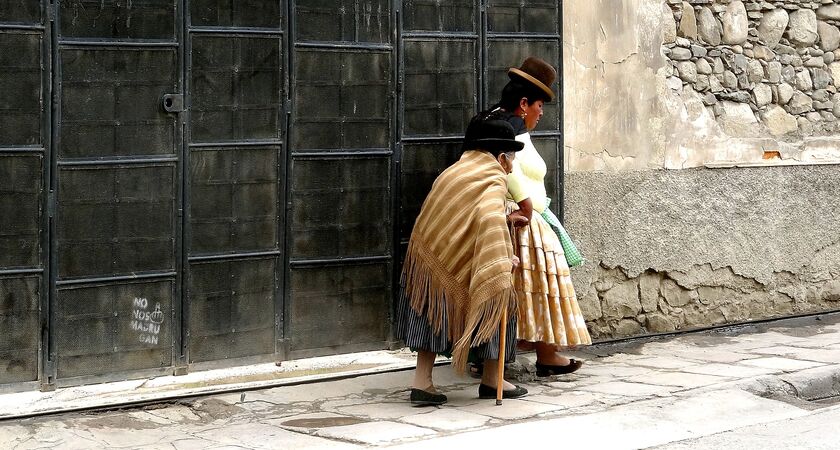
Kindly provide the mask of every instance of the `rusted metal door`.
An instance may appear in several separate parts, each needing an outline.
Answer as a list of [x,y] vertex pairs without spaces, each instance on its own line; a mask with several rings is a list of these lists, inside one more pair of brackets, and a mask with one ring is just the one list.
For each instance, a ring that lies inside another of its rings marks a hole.
[[46,213],[45,178],[49,148],[48,101],[49,66],[42,64],[43,58],[49,51],[49,30],[44,26],[42,5],[38,2],[0,2],[0,112],[0,337],[0,384],[34,382],[39,378],[41,323],[39,311],[48,297],[46,293]]
[[[506,79],[506,70],[533,54],[560,66],[560,2],[551,0],[72,0],[0,1],[0,333],[0,384],[39,382],[43,388],[215,366],[392,347],[392,308],[402,254],[417,213],[435,176],[458,157],[464,126],[474,113],[494,102]],[[562,214],[560,102],[549,105],[534,140],[550,168],[547,183],[555,210]]]
[[90,376],[118,377],[140,371],[169,369],[175,361],[180,340],[180,306],[181,186],[180,161],[183,138],[177,103],[182,93],[180,2],[173,0],[116,1],[65,0],[47,5],[52,25],[53,97],[51,178],[50,182],[51,290],[47,375],[60,382],[73,383]]

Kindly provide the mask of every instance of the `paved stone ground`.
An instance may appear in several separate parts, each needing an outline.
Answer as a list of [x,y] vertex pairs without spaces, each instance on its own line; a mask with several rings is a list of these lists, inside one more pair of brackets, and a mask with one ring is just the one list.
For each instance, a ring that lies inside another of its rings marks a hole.
[[67,414],[0,422],[0,448],[22,449],[53,448],[221,449],[415,447],[474,445],[478,442],[543,445],[551,435],[558,446],[579,445],[594,448],[644,448],[711,436],[736,429],[806,416],[819,406],[805,400],[840,393],[840,314],[813,319],[800,319],[738,329],[687,334],[666,339],[594,346],[574,354],[587,362],[578,373],[539,380],[532,375],[534,354],[523,354],[509,372],[531,391],[527,397],[496,406],[494,401],[477,399],[477,380],[456,376],[449,365],[435,368],[436,385],[449,396],[449,403],[441,407],[413,408],[407,402],[411,371],[385,373],[342,380],[210,396],[134,409]]

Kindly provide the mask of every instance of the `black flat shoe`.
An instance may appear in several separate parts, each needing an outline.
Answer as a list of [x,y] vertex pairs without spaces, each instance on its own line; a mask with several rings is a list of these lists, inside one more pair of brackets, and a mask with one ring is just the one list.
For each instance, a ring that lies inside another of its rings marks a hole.
[[[513,399],[522,397],[528,393],[527,389],[516,385],[514,389],[507,390],[503,390],[503,399]],[[483,384],[479,384],[479,399],[495,399],[497,392],[496,388]]]
[[432,393],[419,389],[411,388],[410,400],[411,404],[417,406],[434,406],[441,405],[447,402],[447,398],[446,395],[437,393]]
[[583,364],[583,362],[575,359],[570,359],[568,365],[547,365],[539,363],[536,363],[536,375],[539,377],[546,377],[554,375],[567,374],[577,371]]

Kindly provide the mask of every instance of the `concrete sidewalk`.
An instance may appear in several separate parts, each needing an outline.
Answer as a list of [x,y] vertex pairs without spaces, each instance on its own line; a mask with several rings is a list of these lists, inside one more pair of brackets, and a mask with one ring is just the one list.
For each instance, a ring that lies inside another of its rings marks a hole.
[[413,408],[407,400],[412,371],[397,371],[333,381],[215,395],[128,410],[78,413],[0,422],[0,448],[191,448],[359,448],[374,447],[427,448],[431,445],[454,446],[490,442],[494,447],[544,445],[550,438],[555,445],[579,445],[591,448],[646,448],[714,434],[753,425],[800,417],[823,405],[811,400],[840,395],[840,315],[826,315],[816,318],[791,319],[762,325],[687,334],[657,340],[597,345],[575,354],[587,362],[576,374],[544,379],[533,378],[533,354],[523,354],[510,372],[531,391],[527,397],[495,406],[494,401],[477,399],[477,380],[455,376],[450,366],[435,368],[435,383],[450,399],[443,407]]

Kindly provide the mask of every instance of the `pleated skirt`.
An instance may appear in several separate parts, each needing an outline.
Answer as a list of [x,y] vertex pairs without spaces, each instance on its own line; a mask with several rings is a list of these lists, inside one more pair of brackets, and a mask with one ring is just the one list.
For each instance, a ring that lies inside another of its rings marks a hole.
[[[588,332],[585,321],[580,309],[564,253],[558,237],[548,224],[538,213],[534,213],[529,224],[516,229],[514,233],[514,246],[516,255],[520,258],[521,265],[514,273],[514,286],[516,291],[518,314],[518,338],[523,341],[548,343],[567,348],[591,344],[591,338]],[[515,203],[509,202],[508,209],[518,209]]]
[[[414,351],[423,350],[446,356],[451,356],[451,351],[454,343],[449,340],[444,331],[437,335],[425,315],[418,314],[410,305],[409,299],[405,296],[403,287],[401,285],[396,310],[396,335],[409,347]],[[486,343],[471,349],[471,359],[490,359],[495,360],[499,358],[500,342],[500,331],[496,331],[491,339]],[[514,362],[516,356],[517,314],[509,314],[506,333],[505,362]],[[444,309],[442,330],[448,329],[448,318]]]

